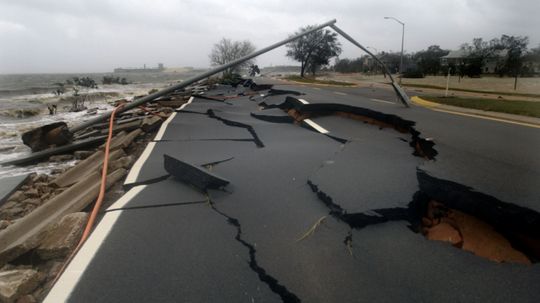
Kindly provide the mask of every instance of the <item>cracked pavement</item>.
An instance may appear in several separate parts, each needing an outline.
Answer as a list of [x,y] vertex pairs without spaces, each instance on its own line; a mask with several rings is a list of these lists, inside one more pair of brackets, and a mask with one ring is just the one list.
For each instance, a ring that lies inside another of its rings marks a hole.
[[[153,143],[148,156],[125,197],[109,208],[102,222],[75,258],[49,296],[50,303],[65,299],[71,302],[430,302],[537,302],[539,297],[540,265],[529,266],[491,262],[443,242],[429,241],[417,230],[421,216],[419,209],[426,198],[436,198],[443,203],[474,214],[496,225],[535,236],[540,232],[540,189],[534,183],[539,179],[538,130],[466,117],[459,117],[415,107],[407,109],[397,104],[373,102],[372,97],[395,100],[391,94],[363,89],[313,88],[295,85],[285,85],[261,79],[275,87],[249,94],[250,89],[223,87],[208,92],[178,112],[166,127],[164,135]],[[163,154],[204,169],[231,182],[222,189],[199,189],[168,174],[163,163]],[[384,122],[405,127],[405,133],[329,113],[359,111]],[[330,132],[326,136],[304,122],[295,122],[282,108],[292,105],[301,112],[312,112],[311,120]],[[420,138],[434,138],[435,146],[423,146],[426,153],[433,147],[434,160],[419,155],[415,142]],[[344,91],[346,95],[336,95],[333,90]]]

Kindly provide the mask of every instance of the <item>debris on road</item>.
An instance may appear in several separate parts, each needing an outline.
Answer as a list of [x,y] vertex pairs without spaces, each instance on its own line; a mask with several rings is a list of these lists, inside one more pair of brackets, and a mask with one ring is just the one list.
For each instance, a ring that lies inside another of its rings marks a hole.
[[[32,130],[23,135],[24,143],[32,147],[34,152],[28,156],[0,164],[3,165],[23,165],[43,161],[59,163],[76,162],[71,168],[55,170],[49,175],[36,173],[13,178],[13,181],[2,179],[2,204],[0,204],[0,267],[0,302],[36,302],[42,300],[50,288],[63,262],[77,244],[88,219],[89,205],[97,198],[104,155],[104,144],[97,146],[105,141],[108,123],[95,124],[74,133],[71,137],[65,123],[59,122]],[[163,100],[155,103],[147,103],[146,107],[124,112],[117,116],[113,130],[114,136],[110,143],[109,166],[109,174],[107,178],[107,188],[115,186],[115,193],[111,193],[110,203],[123,191],[118,185],[146,145],[153,137],[165,118],[171,114],[176,103]],[[171,94],[184,100],[189,99],[189,92],[179,91]]]

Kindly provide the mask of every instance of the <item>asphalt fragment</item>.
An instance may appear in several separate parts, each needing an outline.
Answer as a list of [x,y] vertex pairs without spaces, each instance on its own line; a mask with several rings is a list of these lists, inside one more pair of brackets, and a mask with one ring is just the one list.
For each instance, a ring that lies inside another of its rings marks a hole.
[[229,181],[215,175],[201,168],[174,158],[164,153],[164,167],[167,172],[179,180],[195,187],[202,191],[206,191],[208,189],[219,189],[229,184]]

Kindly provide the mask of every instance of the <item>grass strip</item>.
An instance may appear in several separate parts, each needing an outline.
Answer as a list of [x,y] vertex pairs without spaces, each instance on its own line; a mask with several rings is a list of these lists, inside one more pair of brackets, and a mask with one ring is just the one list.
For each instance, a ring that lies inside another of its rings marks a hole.
[[493,99],[479,98],[450,97],[434,96],[422,96],[422,99],[438,103],[447,105],[467,108],[504,113],[536,117],[540,118],[540,102],[516,100]]
[[296,75],[291,75],[284,78],[284,79],[292,81],[305,83],[312,84],[334,85],[337,86],[355,86],[355,83],[337,81],[329,80],[321,80],[311,77],[303,77]]

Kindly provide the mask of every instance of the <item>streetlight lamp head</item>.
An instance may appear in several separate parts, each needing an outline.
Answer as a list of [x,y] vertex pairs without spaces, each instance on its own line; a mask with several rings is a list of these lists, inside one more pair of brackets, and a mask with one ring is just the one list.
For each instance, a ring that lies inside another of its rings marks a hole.
[[384,19],[390,19],[390,17],[384,17]]

